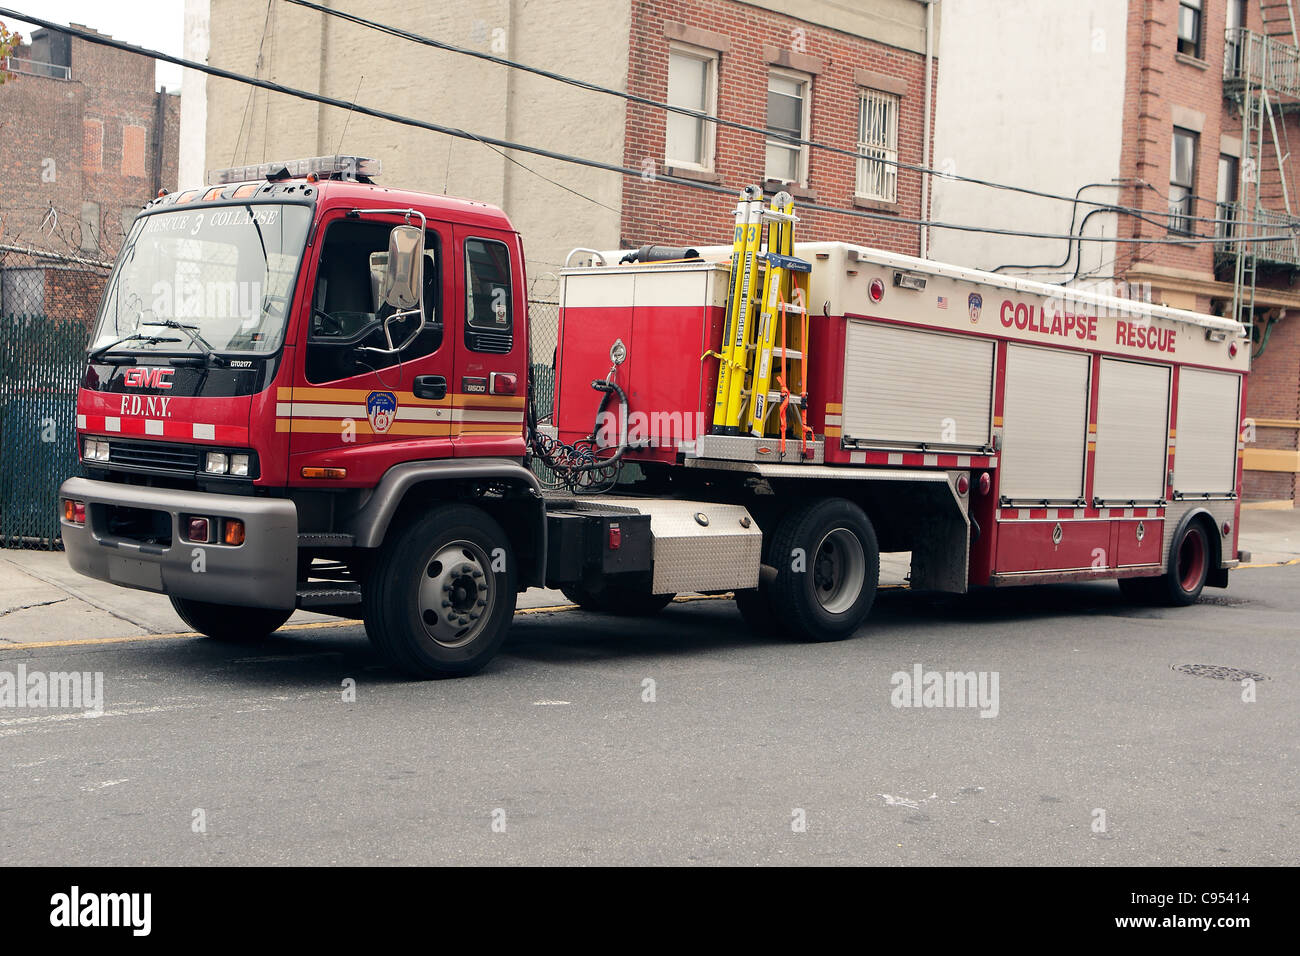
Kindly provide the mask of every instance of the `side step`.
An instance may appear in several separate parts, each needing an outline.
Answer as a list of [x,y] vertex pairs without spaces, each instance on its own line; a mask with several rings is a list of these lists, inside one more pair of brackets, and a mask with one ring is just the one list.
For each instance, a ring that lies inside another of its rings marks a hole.
[[298,585],[296,606],[301,609],[330,608],[361,604],[362,597],[359,585],[343,582],[310,582]]

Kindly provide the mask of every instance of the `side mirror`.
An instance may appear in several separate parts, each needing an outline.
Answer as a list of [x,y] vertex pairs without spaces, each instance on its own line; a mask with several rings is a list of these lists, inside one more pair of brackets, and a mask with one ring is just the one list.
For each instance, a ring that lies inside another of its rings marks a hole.
[[399,312],[410,312],[420,305],[423,283],[424,245],[424,231],[416,226],[402,225],[393,228],[390,233],[389,247],[381,289],[381,301]]

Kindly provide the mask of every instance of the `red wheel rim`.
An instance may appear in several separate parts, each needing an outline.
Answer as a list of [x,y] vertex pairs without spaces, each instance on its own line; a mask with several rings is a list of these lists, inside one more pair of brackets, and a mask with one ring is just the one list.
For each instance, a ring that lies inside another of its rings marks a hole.
[[1179,546],[1178,569],[1180,584],[1184,592],[1189,593],[1196,590],[1204,576],[1206,564],[1206,545],[1204,535],[1199,528],[1194,527],[1188,529]]

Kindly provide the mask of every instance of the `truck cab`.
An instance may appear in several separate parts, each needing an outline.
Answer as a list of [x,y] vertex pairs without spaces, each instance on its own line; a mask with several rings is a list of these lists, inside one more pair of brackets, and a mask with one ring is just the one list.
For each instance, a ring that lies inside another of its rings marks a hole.
[[[375,183],[378,161],[335,156],[214,172],[211,186],[158,196],[137,218],[117,260],[94,331],[75,413],[83,476],[61,487],[63,537],[70,564],[84,575],[169,595],[182,618],[202,632],[226,637],[273,631],[299,606],[361,616],[361,585],[394,521],[416,521],[414,501],[491,499],[481,510],[513,557],[493,596],[498,610],[513,610],[515,590],[537,581],[544,533],[537,482],[522,464],[528,341],[521,239],[503,212],[487,204],[386,188]],[[463,593],[476,576],[492,578],[490,547],[476,560],[461,555],[457,575],[434,576],[441,594]],[[437,615],[451,646],[464,639],[462,616]]]

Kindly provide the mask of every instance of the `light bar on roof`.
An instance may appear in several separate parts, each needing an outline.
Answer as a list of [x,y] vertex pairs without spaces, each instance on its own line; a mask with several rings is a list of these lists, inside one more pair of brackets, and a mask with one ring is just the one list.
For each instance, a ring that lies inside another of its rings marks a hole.
[[354,181],[360,178],[372,178],[381,174],[382,166],[380,159],[341,155],[329,155],[209,170],[208,183],[216,185],[267,179],[283,170],[287,170],[290,178],[303,178],[314,173],[319,179],[337,179]]

